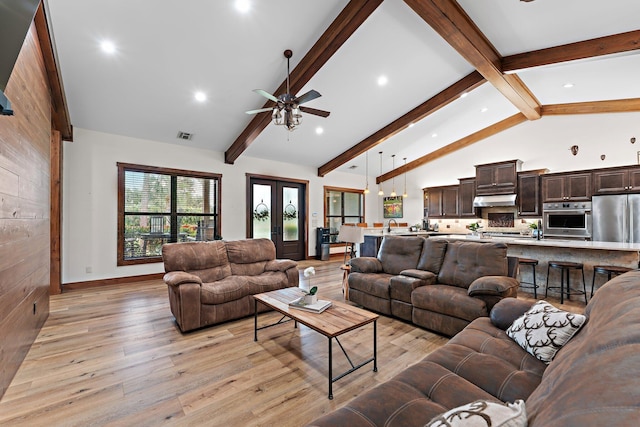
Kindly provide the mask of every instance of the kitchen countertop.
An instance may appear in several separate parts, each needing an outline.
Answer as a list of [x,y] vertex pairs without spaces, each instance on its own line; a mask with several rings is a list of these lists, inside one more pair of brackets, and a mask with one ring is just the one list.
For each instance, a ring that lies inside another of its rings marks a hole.
[[538,240],[534,238],[492,236],[491,238],[480,238],[479,236],[467,235],[460,235],[456,236],[450,235],[432,236],[432,238],[438,238],[457,239],[473,241],[488,242],[494,241],[503,242],[510,245],[535,246],[561,248],[584,249],[624,251],[640,251],[640,243],[601,242],[597,241],[568,240],[554,239],[546,239]]

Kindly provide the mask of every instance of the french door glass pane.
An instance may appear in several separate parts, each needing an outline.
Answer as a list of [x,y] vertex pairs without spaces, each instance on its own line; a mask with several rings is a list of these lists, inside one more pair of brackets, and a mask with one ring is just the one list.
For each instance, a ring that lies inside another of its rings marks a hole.
[[253,238],[271,238],[271,214],[272,210],[271,191],[271,185],[266,185],[254,184],[253,187]]
[[299,210],[298,201],[298,188],[283,187],[283,241],[295,241],[299,240],[298,214]]

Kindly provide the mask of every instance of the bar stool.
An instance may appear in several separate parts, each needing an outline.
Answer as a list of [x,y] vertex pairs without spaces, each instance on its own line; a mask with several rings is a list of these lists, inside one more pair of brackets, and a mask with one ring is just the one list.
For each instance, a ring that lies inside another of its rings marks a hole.
[[[564,300],[564,292],[569,300],[571,294],[578,295],[583,294],[585,298],[585,305],[587,302],[587,295],[584,274],[584,267],[582,263],[558,261],[548,261],[547,278],[547,284],[545,292],[545,299],[547,296],[548,289],[560,289],[560,303],[563,304]],[[582,272],[583,290],[573,289],[570,286],[570,270],[579,270]],[[555,286],[553,287],[549,287],[549,276],[550,268],[556,268],[561,270],[561,283],[560,287]],[[565,274],[566,276],[566,291],[565,288]]]
[[520,287],[527,289],[533,289],[534,294],[534,298],[538,299],[537,298],[537,289],[538,287],[536,279],[536,267],[538,264],[538,260],[534,259],[526,258],[519,258],[519,265],[524,266],[531,266],[532,270],[533,283],[524,282],[520,281]]
[[595,278],[597,273],[602,274],[607,274],[607,281],[611,280],[612,276],[620,275],[629,271],[633,270],[632,268],[616,266],[611,266],[597,265],[593,267],[593,276],[591,288],[591,292],[590,296],[593,297],[594,291]]

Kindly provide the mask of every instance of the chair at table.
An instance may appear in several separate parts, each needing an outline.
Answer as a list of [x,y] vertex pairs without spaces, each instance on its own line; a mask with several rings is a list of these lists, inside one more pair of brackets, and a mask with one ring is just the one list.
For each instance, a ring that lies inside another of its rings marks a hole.
[[164,217],[160,216],[153,216],[151,217],[150,218],[150,234],[163,234],[164,232],[164,224],[165,220]]

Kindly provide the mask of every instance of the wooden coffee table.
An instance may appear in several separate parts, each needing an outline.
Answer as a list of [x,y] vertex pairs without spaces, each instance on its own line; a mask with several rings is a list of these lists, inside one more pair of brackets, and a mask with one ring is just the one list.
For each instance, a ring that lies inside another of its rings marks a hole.
[[[254,295],[255,306],[254,323],[254,341],[257,341],[257,331],[284,323],[285,317],[293,320],[296,328],[298,322],[320,333],[328,338],[328,398],[333,400],[332,384],[338,380],[373,361],[373,371],[377,373],[377,345],[376,332],[378,315],[342,302],[332,300],[332,306],[321,313],[314,313],[289,307],[288,303],[303,295],[302,290],[296,287],[292,287]],[[373,322],[373,356],[359,364],[355,366],[337,337],[343,334],[359,328]],[[332,342],[334,338],[352,367],[334,378],[332,371]],[[264,326],[258,328],[258,303],[261,303],[281,313],[283,317],[276,323]]]

